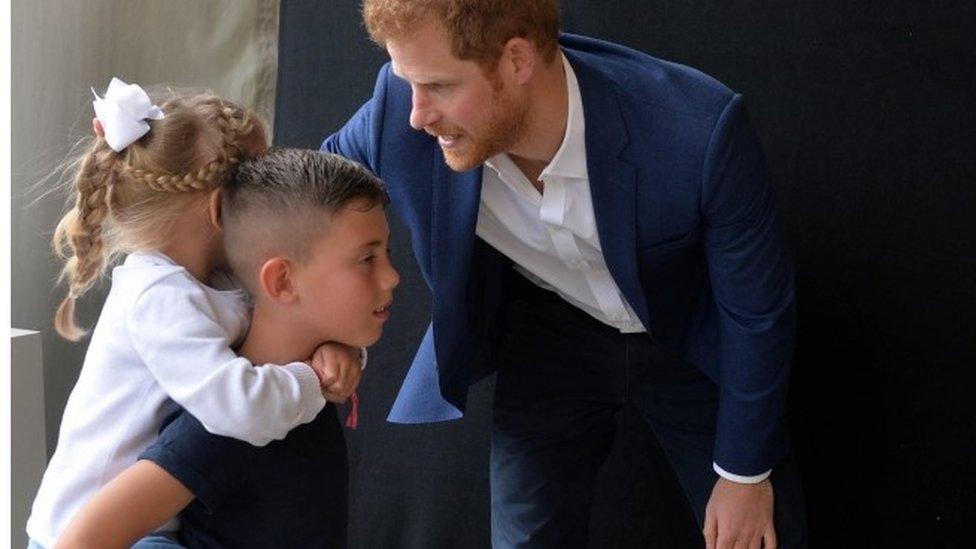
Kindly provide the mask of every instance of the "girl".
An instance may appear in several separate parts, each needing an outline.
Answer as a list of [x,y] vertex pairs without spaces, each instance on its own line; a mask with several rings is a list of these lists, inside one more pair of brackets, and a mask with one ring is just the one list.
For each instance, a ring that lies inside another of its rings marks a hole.
[[[74,321],[74,305],[117,254],[128,253],[125,263],[112,270],[112,286],[96,325],[80,376],[65,407],[57,448],[47,468],[26,527],[33,547],[51,547],[77,510],[102,486],[135,461],[138,455],[154,441],[165,418],[182,406],[211,432],[261,446],[285,436],[290,429],[313,420],[325,404],[321,385],[337,382],[330,388],[337,401],[349,396],[358,381],[359,367],[342,369],[337,379],[324,379],[304,361],[275,368],[256,367],[229,348],[247,332],[248,312],[240,290],[218,290],[229,282],[219,271],[225,264],[219,225],[220,185],[236,164],[267,149],[264,125],[253,112],[208,94],[171,98],[157,108],[142,88],[113,79],[104,98],[95,97],[95,138],[92,146],[74,165],[75,206],[60,221],[54,236],[55,249],[66,259],[63,275],[70,287],[54,318],[58,334],[75,341],[85,334]],[[174,531],[177,525],[170,521],[159,530]]]

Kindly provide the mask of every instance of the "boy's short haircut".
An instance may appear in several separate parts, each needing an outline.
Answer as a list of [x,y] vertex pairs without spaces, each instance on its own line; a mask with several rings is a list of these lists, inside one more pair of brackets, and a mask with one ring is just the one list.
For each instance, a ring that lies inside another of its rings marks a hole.
[[224,247],[230,267],[248,291],[256,296],[258,272],[264,262],[273,257],[283,256],[300,263],[308,259],[313,245],[323,234],[322,216],[329,216],[348,206],[369,210],[377,206],[383,207],[390,202],[384,185],[378,178],[361,165],[337,155],[312,150],[277,148],[260,157],[243,162],[223,187],[221,214],[224,227]]

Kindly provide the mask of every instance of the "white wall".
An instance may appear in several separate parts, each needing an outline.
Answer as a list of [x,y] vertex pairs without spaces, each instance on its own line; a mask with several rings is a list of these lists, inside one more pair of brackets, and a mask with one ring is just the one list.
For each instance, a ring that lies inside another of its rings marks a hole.
[[[43,337],[48,453],[53,450],[64,405],[82,362],[86,344],[70,344],[59,339],[51,327],[51,317],[65,290],[54,286],[60,267],[47,244],[63,208],[63,195],[43,195],[50,187],[36,185],[62,160],[71,144],[91,130],[91,86],[103,91],[112,75],[137,84],[158,84],[207,89],[257,109],[271,121],[277,65],[278,0],[13,0],[11,8],[12,193],[11,210],[12,238],[11,317],[13,327],[41,330]],[[79,303],[79,319],[90,326],[96,319],[106,287],[105,282]]]
[[45,432],[45,414],[43,397],[42,352],[41,338],[39,332],[13,329],[10,334],[11,350],[10,372],[11,388],[10,448],[11,482],[10,520],[16,527],[11,530],[11,547],[26,547],[27,539],[22,527],[26,522],[31,503],[39,485],[46,461],[46,444],[42,437]]

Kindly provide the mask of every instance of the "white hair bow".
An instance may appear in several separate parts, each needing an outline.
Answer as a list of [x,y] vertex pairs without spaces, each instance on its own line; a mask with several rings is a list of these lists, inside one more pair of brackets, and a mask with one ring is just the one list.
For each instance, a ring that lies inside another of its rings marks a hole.
[[151,129],[146,119],[159,120],[164,118],[164,114],[158,106],[152,104],[148,95],[141,87],[135,84],[127,84],[119,79],[113,77],[103,98],[98,96],[93,87],[92,92],[95,98],[93,105],[97,117],[103,128],[106,141],[114,151],[120,152],[147,133]]

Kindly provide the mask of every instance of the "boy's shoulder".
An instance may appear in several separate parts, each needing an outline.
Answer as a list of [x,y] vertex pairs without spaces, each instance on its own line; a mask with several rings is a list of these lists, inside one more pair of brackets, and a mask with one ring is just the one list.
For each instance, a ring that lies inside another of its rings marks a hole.
[[[344,440],[334,405],[327,405],[311,422],[300,425],[291,430],[284,439],[276,440],[264,446],[255,446],[241,440],[211,433],[196,417],[180,407],[164,421],[157,441],[139,457],[149,459],[166,453],[176,462],[206,464],[196,468],[200,470],[204,468],[218,470],[237,460],[249,460],[252,465],[258,460],[284,463],[291,455],[294,449],[301,453],[327,451],[338,443],[344,446]],[[268,460],[262,456],[271,456]]]
[[[196,499],[181,515],[184,537],[196,539],[203,545],[212,544],[237,547],[304,546],[311,539],[323,539],[345,524],[347,477],[346,447],[334,406],[327,406],[312,422],[296,427],[284,438],[259,448],[235,439],[212,434],[191,414],[181,410],[163,429],[158,440],[139,457],[156,463],[190,490]],[[246,540],[238,538],[247,532]]]
[[153,461],[189,489],[200,502],[211,512],[219,507],[228,493],[236,490],[244,479],[245,465],[252,447],[246,442],[209,433],[199,420],[181,408],[167,418],[156,442],[144,451],[138,458]]

